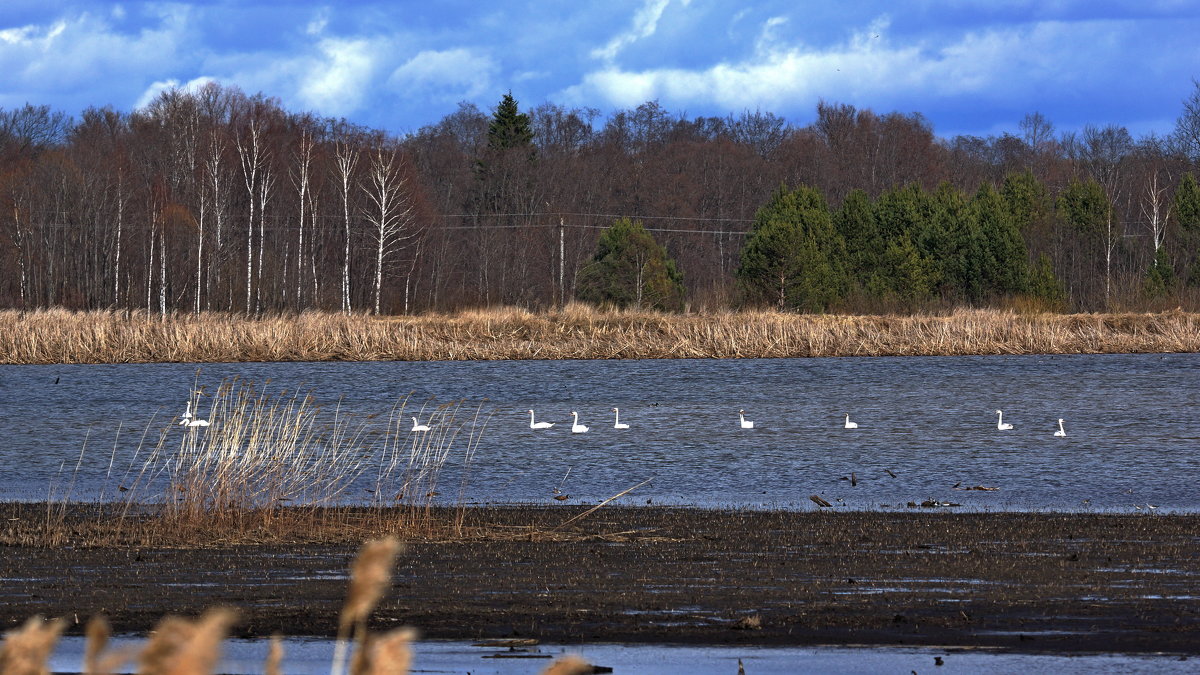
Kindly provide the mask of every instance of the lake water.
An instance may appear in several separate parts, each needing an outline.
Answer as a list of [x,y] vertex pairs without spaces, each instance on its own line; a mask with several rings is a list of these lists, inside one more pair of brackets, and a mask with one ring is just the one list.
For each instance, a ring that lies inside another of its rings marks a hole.
[[[286,363],[0,366],[0,489],[6,499],[43,499],[52,492],[90,499],[110,496],[134,459],[143,432],[194,433],[174,425],[195,382],[213,390],[226,378],[241,377],[268,391],[311,390],[324,407],[383,421],[397,399],[411,392],[408,410],[465,398],[460,421],[480,402],[491,415],[466,475],[468,503],[527,502],[551,504],[555,488],[570,496],[567,503],[596,502],[649,479],[620,502],[814,509],[808,495],[818,494],[840,509],[906,508],[906,503],[933,500],[986,510],[1072,510],[1159,513],[1200,509],[1200,354],[692,360]],[[464,441],[453,448],[439,487],[444,502],[457,500]],[[371,481],[365,474],[346,499],[368,501]],[[557,426],[545,431],[530,430],[528,409]],[[570,434],[572,410],[592,429],[587,434]],[[614,405],[631,429],[612,429]],[[738,409],[757,424],[754,429],[739,428]],[[997,408],[1015,429],[997,430]],[[1053,437],[1058,418],[1065,418],[1066,438]],[[848,412],[860,428],[843,429],[843,415]],[[995,491],[964,491],[956,487],[996,487]],[[368,464],[380,449],[362,448]]]

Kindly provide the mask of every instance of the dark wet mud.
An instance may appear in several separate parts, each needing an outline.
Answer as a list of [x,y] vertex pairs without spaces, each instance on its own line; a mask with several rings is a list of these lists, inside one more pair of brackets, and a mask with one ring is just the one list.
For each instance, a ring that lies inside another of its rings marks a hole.
[[[399,559],[392,589],[371,620],[375,629],[414,625],[427,638],[529,638],[552,641],[797,645],[836,644],[979,646],[1057,652],[1103,651],[1200,653],[1200,515],[1168,515],[753,512],[644,507],[608,508],[554,531],[581,507],[473,509],[466,516],[477,535],[465,541],[412,541]],[[242,612],[237,635],[333,635],[347,585],[347,568],[358,546],[348,543],[249,544],[196,547],[59,547],[0,546],[0,623],[6,630],[34,614],[66,617],[76,633],[90,615],[103,612],[120,632],[147,631],[166,613],[196,614],[213,605],[232,605]]]

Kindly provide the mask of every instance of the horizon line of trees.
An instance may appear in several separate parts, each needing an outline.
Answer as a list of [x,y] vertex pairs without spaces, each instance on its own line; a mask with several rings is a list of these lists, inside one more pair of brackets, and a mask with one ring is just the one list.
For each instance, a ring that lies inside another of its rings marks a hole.
[[1200,85],[1198,81],[1170,136],[1135,138],[1113,124],[1058,134],[1044,116],[1033,112],[1020,121],[1021,136],[937,138],[922,115],[876,112],[821,101],[815,123],[800,128],[769,112],[687,119],[651,101],[601,120],[596,110],[545,104],[523,111],[508,93],[489,114],[470,104],[403,139],[338,120],[284,111],[276,100],[211,83],[193,92],[172,89],[132,114],[92,107],[76,120],[43,105],[0,111],[0,308],[144,309],[158,313],[216,311],[256,314],[310,310],[403,313],[498,305],[546,308],[572,300],[673,310],[754,305],[797,311],[874,312],[1031,302],[1063,310],[1200,306]]

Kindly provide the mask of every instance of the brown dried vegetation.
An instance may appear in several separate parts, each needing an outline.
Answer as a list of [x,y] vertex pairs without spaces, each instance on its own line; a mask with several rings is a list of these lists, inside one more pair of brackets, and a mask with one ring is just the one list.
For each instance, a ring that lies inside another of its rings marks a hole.
[[314,313],[256,319],[224,314],[180,315],[164,319],[136,313],[48,311],[0,312],[0,364],[177,362],[561,359],[660,358],[759,358],[835,356],[1200,352],[1200,315],[1178,311],[1150,314],[1084,314],[1068,315],[990,310],[960,310],[944,315],[809,315],[759,311],[729,313],[667,314],[642,311],[603,311],[575,303],[561,310],[536,314],[516,307],[408,317],[383,317]]

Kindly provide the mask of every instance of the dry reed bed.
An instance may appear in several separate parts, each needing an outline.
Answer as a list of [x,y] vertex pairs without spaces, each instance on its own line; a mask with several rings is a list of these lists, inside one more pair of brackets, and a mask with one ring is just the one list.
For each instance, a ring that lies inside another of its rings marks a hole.
[[772,312],[713,313],[680,315],[627,311],[600,311],[580,304],[541,314],[510,308],[410,317],[378,317],[316,313],[254,319],[224,314],[184,315],[161,318],[152,315],[54,310],[0,313],[0,364],[181,362],[670,358],[757,358],[839,356],[1200,352],[1200,314],[1177,311],[1153,314],[1025,314],[995,310],[961,310],[947,315],[899,316],[800,315]]
[[[388,413],[356,417],[342,413],[339,406],[323,412],[309,393],[273,394],[262,392],[254,383],[235,378],[223,381],[211,394],[193,390],[184,414],[155,429],[153,421],[132,455],[117,464],[115,446],[97,504],[83,504],[73,499],[74,474],[61,481],[66,488],[53,487],[42,517],[9,519],[0,532],[0,540],[47,546],[96,545],[105,540],[125,546],[169,533],[185,543],[214,536],[227,540],[254,538],[271,531],[288,532],[330,528],[359,533],[367,520],[372,531],[397,532],[430,527],[430,516],[443,468],[451,459],[465,471],[455,486],[462,505],[466,474],[490,416],[479,407],[460,416],[460,401],[436,405],[431,401],[410,410],[408,396],[399,397]],[[362,483],[368,508],[355,509],[338,506],[364,501],[347,498],[347,492],[357,480]],[[412,434],[406,420],[419,416],[431,429]],[[459,508],[457,526],[462,529],[463,510]],[[87,520],[99,527],[88,535]]]

